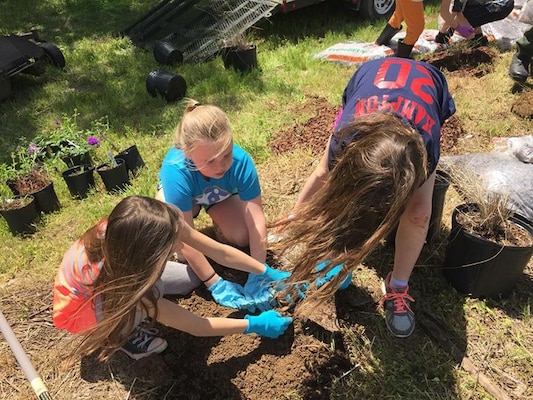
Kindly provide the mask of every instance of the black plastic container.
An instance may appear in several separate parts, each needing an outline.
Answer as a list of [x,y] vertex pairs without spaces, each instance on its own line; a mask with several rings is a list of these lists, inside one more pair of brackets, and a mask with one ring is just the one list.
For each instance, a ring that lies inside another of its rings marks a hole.
[[25,196],[15,196],[12,200],[18,200],[24,197],[28,199],[27,203],[20,208],[0,209],[0,213],[7,222],[10,232],[14,235],[23,235],[35,233],[36,229],[35,224],[40,221],[40,216],[36,205],[35,198],[30,195]]
[[170,73],[162,69],[157,69],[150,72],[146,80],[146,86],[148,93],[154,97],[159,95],[166,99],[168,103],[170,102],[182,99],[186,93],[187,85],[185,79],[179,75]]
[[116,158],[117,166],[112,167],[110,163],[106,163],[99,166],[96,169],[102,180],[103,181],[107,191],[110,193],[114,193],[118,192],[127,188],[130,184],[129,176],[125,161],[120,158]]
[[94,177],[94,167],[86,164],[87,165],[78,165],[68,169],[62,173],[62,175],[66,183],[71,194],[74,198],[81,199],[87,198],[89,190],[95,186]]
[[55,190],[53,182],[42,189],[32,194],[35,198],[37,208],[40,212],[47,213],[51,213],[60,210],[61,206]]
[[442,218],[445,200],[447,191],[450,185],[450,175],[441,170],[437,170],[435,183],[433,191],[432,204],[432,210],[426,241],[431,243],[438,235],[442,226]]
[[[450,176],[445,172],[437,169],[435,183],[433,190],[432,201],[432,209],[428,231],[426,237],[426,242],[430,243],[436,239],[441,231],[443,210],[447,191],[450,185]],[[397,226],[387,237],[387,244],[394,246],[397,230]]]
[[115,158],[120,158],[125,160],[127,170],[134,175],[136,175],[139,169],[145,166],[145,164],[142,158],[136,145],[133,145],[128,148],[122,151],[115,155]]
[[182,52],[178,49],[169,41],[162,40],[156,42],[153,49],[154,59],[159,63],[172,66],[179,64],[183,62],[183,56]]
[[221,54],[224,66],[226,69],[233,68],[241,72],[248,72],[255,68],[257,68],[258,64],[257,59],[257,49],[255,45],[251,45],[246,48],[234,47],[229,47],[222,49]]
[[87,153],[71,155],[64,156],[61,158],[63,162],[67,165],[68,169],[78,165],[83,165],[87,164],[91,166],[92,162],[89,152],[85,152]]
[[[492,242],[477,235],[468,233],[457,221],[458,214],[476,207],[471,204],[463,204],[456,207],[452,215],[452,229],[450,233],[444,264],[442,271],[446,279],[460,292],[474,297],[499,299],[509,296],[528,263],[533,253],[533,246],[522,247],[506,246]],[[533,239],[533,224],[521,215],[515,214],[508,219],[529,233]]]

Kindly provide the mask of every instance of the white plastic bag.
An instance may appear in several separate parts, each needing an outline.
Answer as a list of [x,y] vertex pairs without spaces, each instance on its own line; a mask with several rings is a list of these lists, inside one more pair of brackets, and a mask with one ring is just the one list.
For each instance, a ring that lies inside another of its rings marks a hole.
[[533,25],[533,0],[530,0],[526,2],[526,3],[521,9],[518,15],[518,21],[526,24]]
[[509,196],[510,205],[512,210],[533,221],[533,164],[522,162],[512,154],[505,152],[491,152],[489,153],[478,153],[450,156],[442,156],[440,160],[442,168],[446,171],[446,168],[463,168],[468,171],[473,171],[480,179],[480,183],[486,184],[486,190]]
[[528,136],[514,137],[493,137],[491,140],[493,144],[496,151],[507,152],[515,156],[519,160],[525,163],[533,163],[533,135],[526,135]]
[[504,18],[504,19],[488,23],[481,26],[482,31],[484,35],[494,39],[494,40],[500,49],[507,50],[511,49],[512,45],[521,37],[522,37],[525,31],[530,28],[529,24],[508,18]]
[[519,137],[515,137],[509,138],[508,143],[508,147],[511,153],[521,161],[525,163],[533,163],[533,135],[529,135],[527,136]]

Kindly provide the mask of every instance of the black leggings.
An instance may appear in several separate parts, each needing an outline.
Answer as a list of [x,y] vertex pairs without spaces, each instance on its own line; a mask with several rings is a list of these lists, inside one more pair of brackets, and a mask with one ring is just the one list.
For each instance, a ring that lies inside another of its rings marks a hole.
[[472,27],[476,28],[488,23],[504,19],[511,13],[514,7],[514,0],[510,0],[501,4],[490,3],[483,5],[468,3],[463,11],[464,16],[468,20]]

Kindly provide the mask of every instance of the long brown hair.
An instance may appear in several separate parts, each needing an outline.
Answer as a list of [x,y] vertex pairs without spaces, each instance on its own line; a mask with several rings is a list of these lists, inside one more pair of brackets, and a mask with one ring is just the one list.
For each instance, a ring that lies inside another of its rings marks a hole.
[[[396,226],[412,194],[426,179],[427,155],[422,138],[416,130],[391,113],[376,112],[367,116],[359,117],[338,132],[334,134],[340,142],[346,142],[346,147],[333,162],[334,166],[329,173],[325,183],[310,200],[302,204],[296,211],[294,220],[278,222],[275,226],[282,226],[282,240],[274,245],[274,250],[282,258],[290,258],[292,275],[288,282],[290,288],[280,297],[285,298],[285,294],[294,294],[294,283],[310,282],[306,300],[296,309],[303,314],[316,304],[329,298],[346,278],[365,258]],[[329,283],[316,290],[312,283],[338,264],[343,264],[342,271]],[[327,260],[330,264],[319,273],[315,272],[317,264]],[[296,252],[296,258],[290,256]]]
[[107,227],[103,221],[89,229],[82,237],[90,263],[104,259],[103,267],[94,283],[93,294],[90,301],[100,300],[102,315],[102,320],[88,332],[75,352],[77,354],[89,354],[100,348],[99,359],[106,360],[127,341],[133,329],[137,312],[142,311],[143,315],[157,317],[157,300],[152,289],[160,277],[171,254],[175,243],[179,238],[179,229],[183,219],[177,208],[152,198],[140,196],[131,196],[124,199],[117,204],[107,219]]

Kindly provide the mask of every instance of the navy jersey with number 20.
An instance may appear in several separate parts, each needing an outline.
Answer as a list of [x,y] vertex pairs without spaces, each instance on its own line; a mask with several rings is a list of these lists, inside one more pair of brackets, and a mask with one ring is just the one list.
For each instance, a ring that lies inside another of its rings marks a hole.
[[[438,162],[440,153],[440,134],[442,123],[455,112],[455,104],[449,92],[446,80],[442,73],[430,64],[405,58],[388,57],[383,59],[373,60],[362,64],[357,70],[348,83],[344,91],[342,100],[343,110],[336,127],[337,131],[358,117],[377,111],[391,111],[406,119],[415,126],[423,138],[428,154],[428,173],[433,172]],[[333,137],[330,143],[330,160],[338,150],[338,144]]]

